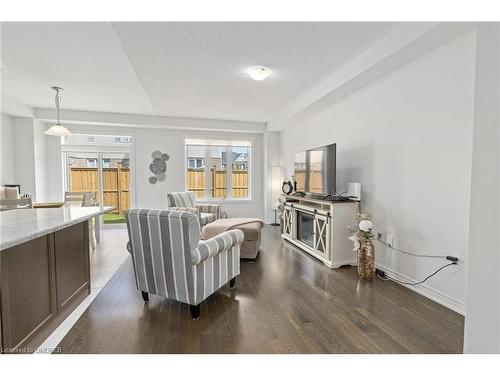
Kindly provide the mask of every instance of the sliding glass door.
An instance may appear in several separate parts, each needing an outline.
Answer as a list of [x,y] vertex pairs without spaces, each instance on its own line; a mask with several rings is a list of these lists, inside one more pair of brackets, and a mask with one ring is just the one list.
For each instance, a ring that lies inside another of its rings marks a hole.
[[128,153],[118,152],[107,152],[100,155],[102,174],[102,198],[103,206],[111,206],[116,207],[114,211],[104,215],[104,224],[116,224],[125,223],[124,211],[130,208],[130,171],[129,167],[130,163],[130,157]]
[[91,152],[66,152],[66,187],[65,191],[72,192],[88,192],[92,193],[92,201],[94,205],[100,205],[101,200],[100,187],[99,157],[99,153]]
[[125,223],[124,211],[131,207],[130,166],[130,153],[118,151],[95,152],[63,151],[66,165],[65,172],[65,191],[74,192],[91,192],[94,205],[115,207],[113,211],[103,215],[103,224],[107,225],[114,224],[121,224]]

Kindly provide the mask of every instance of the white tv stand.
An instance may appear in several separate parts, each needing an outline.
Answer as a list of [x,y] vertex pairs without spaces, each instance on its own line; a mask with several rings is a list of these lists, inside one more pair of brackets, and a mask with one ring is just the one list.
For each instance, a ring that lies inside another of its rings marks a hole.
[[359,202],[353,201],[329,201],[307,197],[291,196],[285,195],[285,201],[283,213],[283,231],[282,238],[288,241],[321,261],[329,268],[337,268],[344,265],[357,265],[357,254],[353,251],[354,243],[348,239],[349,234],[347,226],[356,227],[356,218]]

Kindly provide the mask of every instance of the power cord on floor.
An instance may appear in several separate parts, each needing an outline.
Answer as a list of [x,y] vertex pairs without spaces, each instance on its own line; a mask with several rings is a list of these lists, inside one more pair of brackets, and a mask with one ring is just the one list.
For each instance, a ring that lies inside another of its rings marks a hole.
[[389,280],[405,285],[415,286],[423,283],[432,277],[445,268],[446,268],[453,265],[457,265],[457,262],[454,261],[445,265],[444,265],[431,274],[421,281],[417,282],[407,282],[401,281],[388,275],[385,271],[378,269],[376,269],[376,273],[379,279],[385,281]]

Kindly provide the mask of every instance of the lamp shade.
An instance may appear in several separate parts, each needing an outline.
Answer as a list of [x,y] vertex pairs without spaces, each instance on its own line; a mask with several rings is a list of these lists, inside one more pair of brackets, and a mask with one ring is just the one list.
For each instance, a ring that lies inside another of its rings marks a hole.
[[275,201],[279,198],[280,192],[280,188],[282,181],[283,177],[282,168],[279,166],[274,166],[272,167],[271,176],[271,185],[273,201]]
[[44,134],[52,136],[64,136],[71,135],[71,131],[64,126],[60,125],[52,125],[51,127],[44,132]]

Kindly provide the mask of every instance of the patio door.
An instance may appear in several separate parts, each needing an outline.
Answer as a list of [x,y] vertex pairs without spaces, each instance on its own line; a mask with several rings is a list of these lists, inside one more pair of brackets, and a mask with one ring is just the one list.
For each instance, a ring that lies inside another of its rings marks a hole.
[[103,222],[108,225],[113,224],[125,224],[125,219],[124,212],[130,208],[130,197],[131,193],[130,184],[130,158],[129,153],[123,152],[107,152],[100,153],[101,167],[101,181],[102,179],[101,200],[103,206],[114,206],[115,210],[103,216]]
[[91,192],[93,199],[95,205],[104,206],[110,206],[115,207],[113,211],[102,216],[102,224],[109,226],[115,224],[125,224],[124,211],[130,208],[131,203],[130,172],[130,153],[119,151],[94,152],[76,151],[64,151],[65,163],[65,190],[72,192]]
[[65,152],[66,170],[66,184],[65,191],[72,192],[91,192],[94,205],[101,205],[102,200],[100,190],[99,154],[95,152]]

